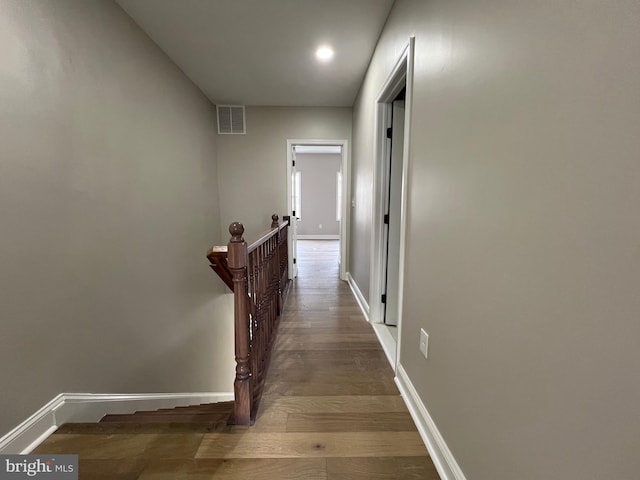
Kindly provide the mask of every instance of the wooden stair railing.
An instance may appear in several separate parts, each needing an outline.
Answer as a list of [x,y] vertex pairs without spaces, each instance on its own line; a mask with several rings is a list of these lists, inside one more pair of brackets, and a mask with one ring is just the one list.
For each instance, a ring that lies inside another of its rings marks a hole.
[[240,222],[231,223],[229,229],[231,236],[229,245],[213,247],[206,253],[212,268],[234,293],[234,324],[236,371],[234,386],[235,399],[231,423],[238,425],[250,425],[254,423],[262,393],[277,329],[279,317],[284,305],[289,286],[288,263],[288,229],[290,217],[285,216],[281,225],[278,221],[278,216],[273,214],[271,228],[263,233],[256,241],[248,246],[243,237],[244,227]]

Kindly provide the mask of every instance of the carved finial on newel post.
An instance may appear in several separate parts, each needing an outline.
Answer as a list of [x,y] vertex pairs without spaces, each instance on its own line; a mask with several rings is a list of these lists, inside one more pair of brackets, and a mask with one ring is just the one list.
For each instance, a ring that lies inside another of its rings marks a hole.
[[233,422],[237,425],[250,425],[252,402],[253,395],[250,376],[249,359],[249,319],[247,265],[248,256],[246,243],[243,238],[244,228],[240,222],[234,222],[229,226],[229,231],[232,236],[228,245],[227,262],[233,278],[234,290],[234,319],[235,341],[236,376],[234,384],[235,401],[234,405]]
[[242,238],[244,231],[244,227],[242,223],[238,222],[232,222],[229,227],[229,233],[231,234],[231,238],[230,242],[237,243],[243,242],[245,240]]
[[277,228],[279,225],[279,218],[277,214],[273,214],[271,218],[272,218],[272,221],[271,228]]

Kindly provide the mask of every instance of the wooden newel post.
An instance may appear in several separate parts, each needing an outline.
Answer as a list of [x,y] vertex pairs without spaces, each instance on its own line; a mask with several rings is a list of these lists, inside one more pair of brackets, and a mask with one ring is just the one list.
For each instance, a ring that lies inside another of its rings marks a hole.
[[234,286],[234,319],[235,341],[236,376],[234,383],[235,402],[234,407],[233,420],[236,425],[250,425],[251,419],[252,397],[253,399],[249,363],[249,331],[250,325],[248,299],[247,263],[248,259],[247,245],[243,238],[244,228],[240,222],[235,222],[230,225],[229,230],[231,237],[228,247],[228,265],[231,272]]

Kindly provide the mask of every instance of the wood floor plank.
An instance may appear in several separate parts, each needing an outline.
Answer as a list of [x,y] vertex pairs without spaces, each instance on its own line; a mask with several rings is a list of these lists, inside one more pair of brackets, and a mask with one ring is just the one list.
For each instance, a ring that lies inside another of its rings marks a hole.
[[370,457],[393,456],[398,457],[423,456],[427,453],[418,432],[356,432],[320,433],[257,433],[235,434],[205,434],[195,458],[287,458]]
[[376,340],[371,340],[364,342],[347,342],[342,340],[338,340],[330,342],[320,343],[318,342],[308,343],[302,339],[296,342],[290,341],[277,344],[277,348],[280,350],[323,350],[327,351],[340,350],[368,350],[377,351],[380,347]]
[[280,411],[288,413],[350,413],[399,412],[407,412],[407,409],[401,397],[392,395],[380,396],[373,395],[369,396],[346,395],[344,396],[311,396],[279,397],[263,400],[262,408],[261,412],[276,411]]
[[399,432],[414,431],[415,427],[409,412],[376,412],[374,413],[295,413],[287,415],[286,432],[359,432],[374,431]]
[[331,334],[341,334],[345,333],[364,334],[368,334],[375,333],[373,329],[367,324],[363,324],[360,322],[351,321],[343,319],[328,318],[323,321],[310,321],[302,323],[290,322],[282,322],[280,325],[279,334],[295,334],[310,335],[326,333]]
[[[346,375],[353,375],[351,382],[362,382],[381,381],[386,383],[393,379],[388,377],[393,375],[390,368],[380,360],[371,358],[367,358],[360,360],[355,359],[350,364],[343,361],[338,357],[327,362],[327,368],[317,369],[310,360],[300,359],[287,359],[285,365],[291,365],[293,368],[285,368],[281,367],[274,369],[273,376],[273,380],[280,380],[297,381],[298,378],[303,379],[304,377],[292,370],[306,370],[314,380],[322,381],[329,376],[328,370],[334,370],[337,382],[341,382],[340,378]],[[378,378],[370,373],[373,372],[385,372],[386,378]]]
[[414,480],[441,480],[436,469],[429,457],[383,457],[381,458],[335,458],[327,459],[327,468],[328,480],[387,480],[391,479]]
[[338,335],[334,334],[323,334],[319,333],[313,334],[287,334],[279,335],[277,342],[278,347],[280,344],[297,343],[314,344],[319,343],[323,344],[328,343],[345,343],[352,344],[377,342],[377,338],[374,332],[368,333],[343,333]]
[[157,439],[158,434],[139,434],[101,435],[79,434],[55,434],[49,437],[46,442],[35,449],[34,454],[77,454],[84,459],[117,459],[138,458],[142,457],[145,450]]
[[191,432],[181,433],[134,433],[97,435],[93,434],[57,434],[53,435],[33,452],[37,454],[57,454],[72,453],[77,454],[84,459],[122,459],[145,458],[193,458],[202,441],[204,434]]
[[[307,397],[287,396],[272,397],[263,399],[256,423],[249,429],[253,432],[288,432],[288,421],[291,414],[298,414],[311,415],[313,420],[313,414],[336,415],[345,415],[354,414],[358,415],[375,414],[366,420],[362,420],[360,430],[379,430],[386,425],[388,421],[380,420],[390,414],[401,413],[404,427],[414,428],[405,405],[401,398],[395,395],[373,396],[345,396],[311,396]],[[319,424],[310,423],[306,426],[303,422],[295,428],[299,431],[328,431],[345,431],[344,427],[335,427],[330,429]],[[390,429],[397,430],[400,429],[395,425]]]
[[322,383],[316,382],[312,383],[306,382],[270,382],[265,388],[265,395],[315,396],[328,395],[328,396],[343,395],[399,395],[399,391],[393,382],[388,381],[386,382],[376,382],[364,383],[360,382],[346,383]]
[[359,383],[392,383],[391,378],[384,379],[378,378],[370,374],[366,366],[359,367],[355,365],[334,365],[331,370],[327,369],[310,369],[305,371],[296,369],[279,369],[269,373],[269,382],[276,382],[323,383],[333,383],[337,384],[358,382]]
[[207,479],[226,480],[250,479],[271,480],[327,480],[326,460],[321,458],[304,458],[288,459],[193,459],[178,461],[170,461],[160,460],[148,465],[137,480],[203,480]]
[[139,458],[101,459],[88,459],[80,456],[78,466],[79,480],[137,480],[147,465],[148,460]]
[[313,350],[304,349],[295,351],[288,350],[287,352],[275,351],[272,358],[279,358],[278,363],[273,362],[273,368],[280,368],[280,362],[284,362],[288,359],[300,359],[306,362],[314,362],[318,365],[324,366],[333,359],[337,361],[344,362],[354,361],[355,362],[366,362],[370,360],[375,361],[383,360],[387,363],[383,364],[389,367],[389,371],[391,371],[387,358],[380,348],[374,351],[367,349],[335,351]]
[[[370,376],[369,372],[374,371],[378,372],[387,368],[388,364],[386,358],[374,357],[369,357],[349,359],[336,355],[336,357],[325,360],[325,364],[328,368],[337,370],[342,369],[344,370],[349,369],[360,372],[364,376]],[[278,359],[277,364],[275,361],[273,371],[269,371],[269,375],[275,372],[280,372],[292,370],[296,370],[313,371],[318,365],[312,360],[291,355],[291,358],[284,356]],[[393,375],[390,367],[388,375]]]
[[351,334],[369,334],[373,332],[370,327],[366,325],[362,325],[358,323],[353,323],[343,322],[330,324],[328,321],[328,323],[312,325],[308,324],[302,326],[298,324],[294,326],[287,326],[281,323],[279,330],[278,335],[320,335],[330,335],[350,333]]

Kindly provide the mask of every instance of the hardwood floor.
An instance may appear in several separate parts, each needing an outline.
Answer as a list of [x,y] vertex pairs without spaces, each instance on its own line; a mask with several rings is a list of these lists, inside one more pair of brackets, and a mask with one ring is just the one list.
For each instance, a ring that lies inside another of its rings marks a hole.
[[416,479],[435,480],[439,477],[394,383],[392,371],[369,324],[365,321],[347,285],[338,280],[338,241],[299,241],[298,260],[299,274],[292,287],[282,318],[263,398],[255,425],[251,427],[230,427],[221,422],[143,426],[114,420],[97,429],[82,425],[62,427],[33,453],[76,453],[80,455],[80,479],[107,479],[140,480],[177,479],[283,479],[327,480]]

